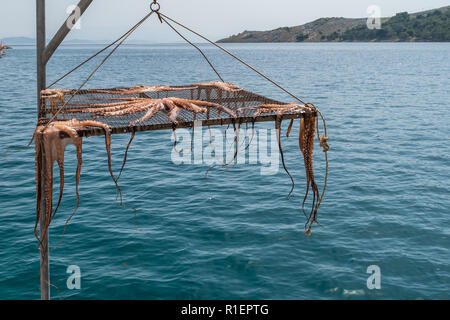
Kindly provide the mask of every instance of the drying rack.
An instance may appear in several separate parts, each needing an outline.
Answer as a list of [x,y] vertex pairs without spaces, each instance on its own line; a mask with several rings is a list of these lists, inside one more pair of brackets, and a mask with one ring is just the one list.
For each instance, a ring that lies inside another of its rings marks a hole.
[[[190,85],[169,87],[177,90],[170,89],[156,92],[148,92],[126,95],[113,93],[116,89],[82,89],[86,83],[107,59],[128,37],[135,30],[152,14],[156,14],[160,21],[164,22],[180,36],[200,52],[220,79],[223,80],[201,49],[182,35],[172,24],[180,26],[205,40],[233,57],[284,91],[303,105],[311,108],[315,117],[321,115],[320,111],[311,104],[307,104],[290,92],[224,48],[160,12],[160,4],[155,0],[150,5],[151,12],[147,15],[136,25],[121,37],[111,44],[68,73],[63,78],[103,52],[115,45],[110,53],[78,89],[66,90],[59,104],[41,97],[41,92],[53,86],[56,82],[47,87],[46,70],[47,63],[75,24],[94,0],[80,0],[76,8],[57,32],[50,42],[46,46],[46,21],[45,12],[46,0],[36,0],[36,17],[37,87],[38,99],[37,104],[38,124],[42,125],[57,120],[94,120],[102,122],[110,126],[112,134],[134,133],[142,131],[165,130],[174,130],[174,124],[168,120],[167,113],[163,109],[150,120],[130,125],[143,114],[138,113],[114,117],[104,117],[96,111],[71,113],[72,108],[81,106],[93,108],[100,98],[105,103],[119,97],[158,99],[172,97],[186,99],[206,101],[224,106],[233,111],[237,116],[233,117],[226,113],[213,110],[207,114],[195,114],[182,110],[178,116],[176,128],[190,128],[196,126],[239,125],[243,123],[250,123],[279,120],[275,112],[269,112],[256,116],[250,108],[266,104],[284,105],[288,104],[241,89],[231,92],[217,88],[208,91],[194,84]],[[38,200],[37,207],[40,213],[39,221],[40,235],[40,277],[41,299],[46,300],[50,299],[49,249],[48,232],[45,228],[46,214],[45,192],[46,174],[45,157],[42,151],[39,162],[41,186],[38,190]],[[83,137],[105,135],[104,129],[86,127],[77,131]],[[301,111],[283,113],[283,119],[297,119],[305,117],[305,113]],[[35,143],[40,143],[38,134]],[[101,90],[110,93],[99,93]]]

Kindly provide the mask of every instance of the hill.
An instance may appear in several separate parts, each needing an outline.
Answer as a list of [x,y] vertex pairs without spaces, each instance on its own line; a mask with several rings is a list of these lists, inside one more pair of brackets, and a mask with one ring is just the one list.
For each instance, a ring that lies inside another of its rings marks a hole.
[[[13,45],[33,45],[37,44],[35,38],[21,37],[9,37],[1,39],[0,38],[0,42],[7,43]],[[109,41],[102,41],[78,39],[67,39],[63,42],[64,45],[68,45],[89,44],[99,44],[106,43]]]
[[0,42],[7,44],[14,45],[30,45],[35,44],[35,40],[33,38],[21,37],[9,37],[1,39],[0,38]]
[[382,28],[378,30],[372,30],[368,29],[366,23],[368,18],[352,19],[339,17],[329,18],[322,18],[303,25],[292,27],[284,27],[269,31],[245,31],[239,34],[217,41],[224,43],[281,42],[327,42],[331,41],[335,42],[344,41],[450,41],[450,5],[442,8],[411,14],[405,12],[399,13],[391,18],[382,18]]
[[[62,45],[95,45],[108,44],[113,40],[100,40],[78,39],[65,39]],[[36,41],[35,38],[21,37],[8,37],[6,38],[0,39],[0,43],[7,43],[11,45],[35,45]],[[154,43],[147,40],[135,40],[131,39],[126,42],[126,44],[151,44]],[[49,40],[47,38],[47,43]]]

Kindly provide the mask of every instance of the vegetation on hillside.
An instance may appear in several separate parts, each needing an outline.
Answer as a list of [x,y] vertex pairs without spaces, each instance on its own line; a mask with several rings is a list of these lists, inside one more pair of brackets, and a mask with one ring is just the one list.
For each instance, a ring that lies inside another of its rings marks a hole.
[[415,16],[411,16],[407,12],[399,13],[390,19],[383,23],[381,29],[368,29],[367,26],[363,25],[348,30],[341,34],[334,33],[328,36],[326,40],[349,41],[384,41],[388,40],[397,41],[450,41],[450,10],[442,11],[436,10],[426,14],[419,14]]
[[450,6],[413,14],[409,14],[406,12],[399,13],[391,18],[381,18],[381,29],[369,29],[367,26],[367,18],[354,19],[342,18],[322,18],[300,26],[279,28],[274,30],[266,31],[247,31],[219,41],[220,42],[322,42],[332,41],[336,42],[343,41],[434,41],[439,42],[450,41]]

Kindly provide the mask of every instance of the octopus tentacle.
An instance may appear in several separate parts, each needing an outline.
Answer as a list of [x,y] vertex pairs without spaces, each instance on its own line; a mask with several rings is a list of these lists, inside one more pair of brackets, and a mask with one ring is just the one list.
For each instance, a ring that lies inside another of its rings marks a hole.
[[67,227],[69,223],[77,211],[79,207],[80,200],[79,191],[79,187],[81,175],[82,165],[83,162],[82,157],[82,139],[78,137],[73,142],[76,148],[77,159],[76,180],[76,205],[72,213],[65,223],[62,235],[62,239],[61,242],[64,241],[64,237],[66,230]]
[[[85,106],[88,108],[68,108],[62,111],[65,113],[91,113],[100,114],[107,117],[121,116],[143,112],[147,112],[143,119],[148,120],[146,116],[155,116],[151,110],[156,105],[164,105],[171,114],[171,122],[177,125],[177,120],[173,116],[178,114],[183,109],[195,113],[207,113],[209,116],[209,108],[213,108],[218,109],[219,113],[224,112],[236,119],[237,117],[236,113],[230,109],[222,105],[206,101],[198,100],[191,100],[174,97],[169,97],[160,99],[142,98],[117,98],[125,101],[101,104],[74,104],[70,106]],[[208,96],[209,92],[210,88],[206,88]]]
[[289,177],[291,181],[292,185],[291,189],[287,197],[288,198],[290,197],[293,192],[295,187],[295,183],[293,178],[286,166],[284,155],[282,148],[281,141],[281,130],[282,118],[283,114],[278,112],[276,122],[276,128],[277,140],[281,157],[283,167],[285,171]]
[[[45,168],[45,181],[44,185],[46,209],[46,219],[44,228],[45,232],[41,236],[41,249],[42,247],[42,241],[45,234],[46,234],[51,221],[52,211],[52,205],[53,175],[53,155],[52,144],[50,140],[54,140],[54,132],[50,135],[44,135],[43,140],[44,138],[44,142]],[[42,248],[45,250],[47,248]]]
[[129,107],[137,104],[141,102],[142,101],[138,101],[132,100],[134,101],[121,102],[105,104],[84,104],[70,105],[73,106],[85,106],[88,108],[67,108],[64,110],[60,112],[64,113],[102,113],[118,111],[129,108]]
[[59,188],[60,190],[58,201],[57,205],[53,213],[52,218],[52,220],[60,206],[62,200],[64,187],[64,152],[62,152],[62,158],[61,155],[58,155],[57,162],[59,168],[60,184]]
[[119,174],[116,180],[118,182],[121,176],[126,164],[127,160],[128,152],[131,145],[135,137],[135,131],[133,131],[131,135],[130,139],[127,145],[122,164]]
[[301,147],[304,157],[305,166],[307,178],[307,189],[304,200],[302,204],[303,209],[308,195],[309,188],[311,188],[313,192],[312,208],[308,217],[308,220],[306,224],[306,234],[309,235],[311,231],[312,223],[317,222],[316,216],[317,212],[316,203],[319,199],[320,195],[319,194],[318,188],[314,180],[313,161],[313,154],[315,131],[316,118],[312,115],[307,115],[302,123],[301,135],[303,138],[299,139],[301,146],[303,143],[303,148]]
[[[239,135],[241,124],[242,123],[238,122],[238,126],[236,128],[236,121],[233,119],[232,121],[234,133],[235,133],[235,137],[233,143],[235,143],[235,152],[233,158],[227,163],[220,165],[213,165],[210,167],[208,169],[205,173],[205,178],[207,178],[210,171],[216,167],[227,167],[235,161],[238,155],[239,151]],[[227,128],[225,131],[225,141],[227,141],[227,133],[226,133],[230,125],[229,124]]]
[[236,85],[228,82],[217,82],[213,81],[211,82],[204,82],[193,84],[194,86],[198,86],[199,88],[203,88],[207,89],[210,88],[214,88],[222,90],[228,92],[236,92],[244,90],[240,88]]
[[224,112],[228,114],[234,118],[237,118],[237,116],[235,112],[228,108],[222,105],[206,101],[198,100],[200,101],[195,101],[194,103],[200,106],[209,107],[215,108],[216,109],[222,112]]
[[173,123],[175,126],[179,124],[178,123],[177,119],[181,110],[181,108],[176,105],[171,99],[166,99],[168,98],[164,99],[163,98],[163,102],[166,107],[168,107],[169,111],[168,117],[169,121]]
[[58,201],[57,205],[53,213],[52,218],[53,219],[60,206],[62,200],[64,187],[64,158],[60,158],[58,155],[57,162],[59,168],[60,184],[59,189],[60,189]]
[[[108,165],[110,173],[120,194],[120,189],[114,176],[111,163],[111,127],[101,122],[90,120],[80,121],[73,119],[52,122],[45,126],[38,126],[35,132],[34,137],[38,134],[42,134],[42,139],[36,139],[35,147],[36,151],[36,172],[37,210],[34,234],[40,244],[42,250],[43,238],[47,231],[60,205],[62,199],[64,187],[64,153],[66,146],[70,143],[75,144],[77,156],[76,183],[76,205],[72,214],[66,222],[63,234],[64,241],[64,233],[68,224],[78,209],[80,200],[79,193],[79,186],[82,164],[82,139],[78,134],[77,130],[83,129],[87,127],[96,127],[105,129],[105,141],[108,157]],[[45,197],[46,218],[44,223],[42,235],[38,236],[37,229],[42,213],[40,207],[41,198],[42,170],[42,157],[43,151],[45,158],[45,183],[44,187],[46,196]],[[60,176],[60,189],[58,202],[54,212],[52,212],[53,178],[53,166],[55,161],[58,163]],[[60,133],[68,134],[68,138],[61,138]]]
[[129,114],[132,114],[140,112],[145,111],[155,105],[155,101],[151,99],[150,99],[146,101],[141,101],[138,103],[130,105],[126,108],[120,109],[116,111],[99,112],[101,113],[105,116],[121,116]]
[[302,153],[304,153],[304,132],[305,128],[304,125],[304,120],[303,117],[300,121],[300,127],[299,142],[299,146]]
[[[315,107],[309,104],[302,105],[294,103],[284,104],[271,103],[248,107],[243,104],[242,108],[238,108],[237,99],[242,89],[230,83],[220,82],[201,82],[188,88],[160,86],[139,86],[127,89],[86,90],[82,93],[101,93],[101,97],[91,99],[91,102],[109,102],[107,103],[79,104],[69,104],[67,109],[57,111],[63,113],[92,113],[94,119],[100,115],[110,117],[139,114],[138,119],[130,122],[130,127],[153,118],[160,111],[166,111],[168,119],[172,124],[174,135],[177,125],[182,121],[180,114],[183,110],[192,113],[195,122],[198,114],[206,114],[206,118],[210,120],[211,110],[216,110],[220,118],[222,112],[232,117],[231,122],[234,128],[236,148],[234,156],[230,163],[221,166],[227,166],[235,160],[241,147],[239,138],[241,123],[237,117],[246,110],[253,110],[252,136],[246,150],[252,143],[256,118],[265,113],[276,116],[275,126],[277,134],[277,140],[283,167],[293,183],[288,197],[293,193],[295,186],[293,177],[287,169],[281,143],[281,132],[283,117],[287,112],[293,112],[304,115],[300,122],[299,146],[304,159],[307,185],[302,207],[307,219],[305,226],[306,234],[310,234],[312,225],[317,219],[317,213],[321,200],[317,185],[314,180],[313,159],[314,139],[317,119],[313,112]],[[64,229],[79,207],[79,185],[82,163],[82,139],[77,132],[87,127],[102,128],[105,132],[105,142],[108,159],[108,169],[117,189],[122,205],[122,196],[118,183],[127,160],[128,151],[135,135],[134,130],[128,144],[120,172],[116,180],[112,169],[111,152],[111,136],[112,128],[107,124],[93,120],[79,121],[75,119],[51,122],[42,129],[42,143],[36,140],[36,174],[38,201],[46,201],[46,215],[45,228],[48,228],[61,203],[64,187],[64,150],[67,144],[59,136],[60,132],[67,134],[69,143],[75,144],[77,155],[76,191],[77,201],[75,210],[67,221]],[[55,108],[64,103],[65,95],[74,91],[60,90],[42,91],[42,98],[47,100],[52,110],[48,113],[53,113]],[[52,215],[53,166],[56,160],[59,168],[60,181],[59,200]],[[169,97],[168,91],[190,90],[191,99],[184,99],[176,97]],[[230,105],[234,104],[235,111],[224,105],[202,100],[203,89],[207,101],[217,97],[217,102],[223,98],[226,103]],[[42,246],[42,240],[37,235],[37,228],[42,213],[38,204],[35,228],[35,234]],[[311,210],[308,216],[305,211],[305,204],[312,189],[312,199]],[[42,187],[42,157],[43,153],[45,157],[46,181]],[[322,138],[318,132],[321,145],[326,152],[326,134]],[[289,137],[295,120],[291,120],[285,136]],[[47,193],[45,199],[39,199],[43,187]],[[151,98],[144,92],[154,92],[158,99]],[[194,90],[197,90],[198,99],[194,101]],[[210,133],[210,143],[212,143],[211,128]],[[135,95],[130,98],[125,95]],[[175,134],[175,148],[177,141]],[[234,93],[235,100],[231,99]]]
[[[35,150],[36,158],[35,156],[36,178],[36,200],[37,204],[36,209],[36,220],[34,229],[34,233],[37,240],[41,243],[41,241],[39,237],[37,232],[37,228],[39,223],[41,211],[41,175],[42,173],[40,169],[42,168],[41,161],[42,154],[41,151],[41,143],[40,139],[36,138],[35,141]],[[37,135],[38,129],[36,129],[34,136],[36,136]]]
[[286,135],[288,137],[289,137],[294,123],[294,119],[291,119],[290,123],[288,127],[288,129]]
[[[320,202],[320,195],[314,179],[313,158],[314,141],[316,124],[316,118],[312,113],[314,109],[308,104],[304,105],[300,105],[293,103],[291,103],[286,105],[266,104],[254,107],[241,108],[240,111],[246,110],[255,110],[253,117],[255,119],[263,113],[277,113],[277,134],[283,166],[286,172],[288,172],[285,166],[283,154],[281,148],[280,134],[279,129],[281,129],[281,117],[287,112],[300,112],[305,114],[304,118],[300,120],[299,145],[300,149],[303,154],[305,166],[307,184],[304,199],[302,205],[302,210],[307,218],[307,221],[305,225],[306,233],[308,236],[311,232],[312,223],[317,222],[317,213]],[[310,188],[313,192],[312,207],[308,216],[306,213],[304,207],[308,197]],[[287,136],[289,136],[292,129],[293,122],[292,119],[287,131]],[[288,173],[293,183],[292,176]]]
[[80,122],[80,125],[84,127],[96,127],[104,129],[105,133],[105,141],[108,160],[108,168],[111,176],[115,183],[117,189],[120,194],[121,194],[120,188],[114,176],[113,170],[112,170],[111,149],[111,127],[108,125],[104,123],[96,121],[90,120],[85,120]]
[[250,140],[248,144],[245,149],[246,151],[249,148],[252,143],[255,136],[255,121],[252,121],[252,135]]
[[183,107],[187,110],[193,112],[195,114],[201,113],[205,113],[207,112],[207,108],[202,108],[195,104],[193,103],[187,102],[183,104],[182,103],[182,108]]
[[[76,130],[68,124],[75,125],[75,121],[72,120],[65,124],[54,124],[54,128],[61,132],[65,133],[70,137],[70,142],[74,144],[76,148],[77,158],[76,181],[76,205],[71,216],[67,219],[65,224],[64,229],[62,236],[62,241],[64,240],[64,236],[66,228],[68,224],[77,211],[79,206],[80,197],[79,196],[79,186],[81,173],[82,161],[82,140],[79,136]],[[57,206],[53,213],[53,217],[55,216],[61,202],[63,194],[64,182],[64,149],[67,144],[64,141],[60,140],[56,143],[60,143],[57,149],[58,156],[57,160],[60,168],[60,194]]]
[[154,106],[147,110],[146,114],[142,117],[138,119],[131,122],[130,121],[130,126],[133,126],[137,124],[138,123],[147,121],[154,117],[156,114],[164,108],[164,105],[160,103],[155,105]]
[[127,95],[144,93],[149,92],[173,91],[179,91],[192,89],[194,87],[187,87],[183,88],[179,87],[161,86],[134,86],[136,87],[128,88],[105,89],[98,89],[88,90],[89,93],[113,94],[116,95]]

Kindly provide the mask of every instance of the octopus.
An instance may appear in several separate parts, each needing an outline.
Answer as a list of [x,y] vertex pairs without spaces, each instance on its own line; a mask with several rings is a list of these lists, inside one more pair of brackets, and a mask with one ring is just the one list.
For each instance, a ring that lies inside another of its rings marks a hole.
[[184,99],[172,97],[158,99],[144,98],[122,98],[120,102],[101,104],[90,104],[88,108],[70,109],[66,109],[62,112],[69,113],[94,113],[106,117],[113,117],[129,115],[144,112],[144,115],[128,124],[131,127],[139,123],[147,121],[153,118],[159,111],[163,111],[167,113],[169,121],[173,124],[174,128],[179,124],[178,116],[182,110],[190,111],[195,115],[202,113],[207,113],[210,108],[216,109],[220,112],[225,112],[235,119],[237,118],[236,113],[230,109],[222,105],[206,101]]
[[226,98],[230,98],[230,94],[232,93],[237,94],[235,93],[240,92],[244,90],[242,89],[236,85],[228,82],[200,82],[202,83],[198,83],[192,84],[198,88],[198,98],[199,100],[203,89],[204,91],[205,89],[206,99],[207,100],[211,100],[211,94],[213,90],[215,90],[217,95],[218,100],[223,98],[223,92],[227,93],[226,94]]
[[52,112],[56,112],[59,105],[64,105],[65,101],[65,95],[66,93],[70,93],[72,91],[67,90],[55,89],[47,89],[41,91],[41,99],[43,99],[43,101],[48,100],[50,104]]
[[[236,99],[238,92],[244,91],[240,87],[232,83],[226,82],[210,81],[212,82],[203,82],[192,84],[198,88],[197,99],[199,100],[202,94],[202,90],[204,90],[206,99],[208,101],[212,99],[212,93],[214,89],[216,92],[216,98],[221,101],[223,101],[223,93],[226,92],[226,99],[230,99],[230,95],[233,94]],[[212,135],[211,128],[208,124],[208,128],[210,137],[210,145],[212,142]],[[210,117],[210,111],[208,108],[207,115],[207,119],[211,118]],[[218,117],[220,117],[222,112],[220,109],[218,112]],[[193,97],[191,93],[191,99]],[[237,103],[235,107],[237,108]]]
[[[235,119],[237,116],[231,109],[216,103],[208,102],[211,98],[212,90],[217,90],[217,96],[222,100],[222,93],[226,92],[228,98],[230,93],[242,91],[239,87],[231,83],[223,82],[200,82],[187,87],[155,86],[137,86],[130,88],[108,89],[93,89],[85,91],[91,93],[105,94],[122,96],[139,94],[141,97],[103,97],[95,98],[95,100],[108,100],[111,102],[105,103],[77,104],[71,104],[70,108],[64,104],[64,98],[66,94],[74,94],[75,91],[55,89],[48,89],[41,92],[41,97],[49,102],[52,109],[47,111],[50,113],[92,113],[108,117],[115,116],[121,116],[145,112],[144,116],[130,123],[130,127],[153,118],[160,111],[164,111],[168,112],[170,121],[176,126],[178,123],[177,117],[180,111],[183,109],[194,113],[194,118],[199,113],[205,113],[208,120],[210,117],[210,108],[218,110],[219,117],[223,111]],[[144,93],[155,92],[183,91],[184,90],[191,90],[191,99],[183,99],[174,97],[170,97],[153,99],[145,96]],[[206,93],[206,101],[201,100],[201,95],[203,89]],[[198,95],[196,101],[194,98],[194,91],[198,89]],[[65,106],[64,110],[56,110],[59,105]],[[83,108],[73,108],[78,106]]]
[[[181,87],[159,86],[137,86],[130,88],[104,89],[91,89],[86,92],[93,93],[103,94],[118,95],[129,95],[142,94],[148,92],[176,91],[189,90],[195,89],[195,87]],[[78,92],[75,90],[51,89],[41,90],[41,97],[43,101],[48,100],[50,104],[51,108],[50,113],[55,113],[58,106],[64,106],[65,102],[65,94],[74,95]],[[125,99],[119,98],[115,98],[112,97],[108,98],[101,98],[97,100],[113,100],[122,101]],[[95,112],[90,107],[89,111],[85,110],[84,112]],[[117,105],[122,105],[127,104],[124,102],[122,103],[117,103]],[[90,105],[95,106],[95,103]]]
[[281,117],[287,113],[294,113],[292,112],[303,113],[308,112],[310,109],[307,107],[292,102],[288,104],[264,104],[256,106],[246,107],[240,108],[237,110],[238,114],[242,114],[246,110],[254,110],[253,117],[255,119],[261,115],[265,113],[275,113]]
[[[315,133],[316,127],[321,146],[326,153],[329,148],[326,133],[321,137],[316,125],[317,117],[316,108],[311,104],[300,104],[292,102],[287,104],[263,104],[255,106],[247,106],[243,103],[241,108],[237,107],[238,95],[243,90],[234,84],[225,82],[200,82],[187,87],[153,86],[138,86],[126,89],[87,90],[86,93],[95,93],[112,95],[110,97],[98,96],[93,100],[109,100],[105,103],[92,103],[86,104],[74,103],[65,105],[64,99],[66,94],[77,94],[73,91],[52,89],[42,90],[43,101],[48,100],[52,110],[48,113],[74,114],[81,113],[90,114],[94,120],[84,121],[73,120],[67,121],[55,121],[44,127],[38,127],[36,134],[42,134],[42,143],[36,145],[36,155],[40,154],[41,145],[45,152],[47,172],[45,191],[48,199],[44,199],[47,205],[47,227],[58,209],[61,201],[64,185],[64,148],[71,143],[76,145],[78,162],[76,182],[77,203],[74,214],[79,206],[78,186],[81,172],[81,154],[82,142],[76,131],[88,127],[104,128],[107,149],[109,170],[121,197],[118,181],[126,163],[128,151],[135,136],[135,131],[131,129],[132,135],[126,149],[124,158],[120,172],[116,180],[112,171],[110,146],[111,142],[111,128],[106,124],[95,120],[99,117],[109,118],[136,115],[134,120],[129,123],[130,128],[150,120],[158,114],[165,114],[172,125],[174,133],[181,120],[179,116],[183,110],[193,114],[194,122],[198,114],[205,114],[209,121],[211,110],[216,110],[219,116],[222,112],[228,114],[231,118],[236,136],[236,148],[233,160],[222,166],[227,166],[237,157],[238,151],[240,123],[237,115],[242,115],[248,110],[252,111],[253,125],[259,116],[269,114],[276,116],[275,126],[282,165],[292,184],[288,199],[294,191],[295,185],[294,180],[286,165],[281,143],[281,129],[284,115],[293,113],[302,114],[300,121],[299,146],[304,162],[306,177],[306,189],[302,205],[302,210],[306,217],[305,231],[306,235],[310,236],[313,223],[318,223],[317,214],[323,195],[321,197],[314,178],[313,159]],[[51,215],[51,192],[52,170],[54,161],[58,163],[60,170],[60,197],[55,210]],[[190,99],[171,97],[160,98],[160,92],[181,91],[190,90],[191,95]],[[311,189],[313,194],[312,206],[309,215],[305,210],[305,205]],[[226,100],[230,103],[235,102],[236,112],[229,108],[216,102]],[[291,120],[285,136],[289,137],[295,120]],[[156,92],[156,98],[151,98],[144,93]],[[61,133],[69,138],[59,139]],[[59,110],[55,109],[60,105],[65,106]],[[230,99],[233,93],[235,99]],[[326,187],[326,177],[325,183],[324,192]]]
[[[105,117],[116,117],[140,114],[139,118],[130,122],[128,126],[133,127],[138,124],[148,121],[161,112],[166,114],[173,127],[174,133],[180,121],[179,116],[182,110],[191,112],[194,116],[195,121],[197,114],[206,114],[207,119],[209,120],[211,109],[226,113],[234,119],[238,119],[236,113],[229,108],[219,104],[201,100],[185,99],[174,97],[161,98],[155,99],[147,97],[116,97],[102,98],[114,102],[102,103],[78,104],[70,104],[58,110],[55,108],[60,104],[64,104],[64,95],[73,91],[54,89],[43,90],[41,96],[44,101],[49,99],[52,109],[49,113],[73,114],[80,113],[93,114],[93,120],[100,116]],[[149,92],[163,92],[183,90],[191,90],[191,95],[193,98],[193,91],[199,87],[194,85],[190,87],[148,86],[139,86],[127,89],[97,90],[89,90],[88,93],[95,93],[117,95],[128,95]],[[119,179],[126,162],[128,150],[134,138],[134,132],[127,146],[124,158],[121,171],[118,177]],[[229,85],[231,90],[236,90],[237,86]]]
[[[290,178],[292,183],[292,187],[288,197],[291,195],[294,189],[294,181],[286,166],[281,145],[281,136],[280,132],[281,128],[282,118],[284,114],[294,112],[303,113],[304,117],[300,121],[299,146],[303,155],[307,182],[306,190],[302,205],[302,210],[307,217],[307,221],[305,225],[305,232],[308,237],[311,233],[312,224],[317,221],[317,214],[320,204],[320,196],[319,191],[314,179],[313,160],[314,141],[316,126],[316,118],[314,115],[315,108],[312,104],[301,105],[293,103],[283,105],[275,104],[267,104],[251,107],[247,107],[238,109],[238,114],[242,113],[246,110],[254,110],[253,117],[255,119],[259,116],[266,113],[276,113],[276,127],[278,144],[284,169]],[[313,194],[312,208],[308,216],[303,208],[307,200],[310,188]],[[321,137],[320,141],[324,151],[328,151],[329,147],[326,143],[328,137]],[[289,136],[293,125],[293,120],[292,118],[287,131],[287,136]]]
[[196,86],[201,89],[213,88],[228,92],[237,92],[242,91],[242,89],[236,85],[232,83],[226,82],[217,82],[211,81],[213,82],[206,82],[196,83],[192,86]]
[[306,234],[309,235],[311,234],[312,223],[317,222],[317,214],[318,208],[320,204],[319,200],[320,196],[319,191],[314,179],[313,162],[313,155],[315,131],[316,121],[316,117],[312,115],[306,115],[304,119],[301,119],[299,142],[300,149],[303,154],[306,173],[307,184],[306,191],[302,205],[302,209],[304,212],[304,206],[306,201],[308,197],[309,189],[311,188],[313,195],[312,208],[305,226],[306,226]]
[[129,88],[106,89],[92,89],[88,91],[91,93],[109,94],[120,95],[129,95],[146,93],[151,92],[174,91],[180,91],[192,89],[195,89],[195,87],[182,87],[162,86],[137,86]]
[[[34,133],[36,154],[36,173],[37,203],[37,212],[34,232],[36,237],[42,246],[42,240],[37,233],[37,227],[39,223],[41,214],[40,209],[41,200],[45,201],[46,215],[44,230],[41,236],[45,235],[51,222],[60,206],[63,195],[64,187],[64,153],[67,145],[74,144],[76,148],[77,159],[76,180],[76,207],[72,214],[66,223],[65,230],[68,223],[76,212],[79,206],[79,187],[82,165],[82,137],[79,136],[78,131],[88,127],[95,128],[102,128],[105,132],[105,139],[108,158],[108,165],[111,176],[116,183],[117,188],[117,182],[114,176],[111,165],[111,154],[110,150],[111,144],[111,127],[101,122],[89,120],[81,121],[72,118],[72,120],[56,121],[51,122],[46,125],[38,125]],[[54,211],[52,202],[53,188],[53,168],[55,161],[59,166],[60,185],[58,202]],[[45,184],[42,185],[42,163],[43,159],[45,164]],[[42,186],[45,189],[46,199],[40,199],[41,191]]]

